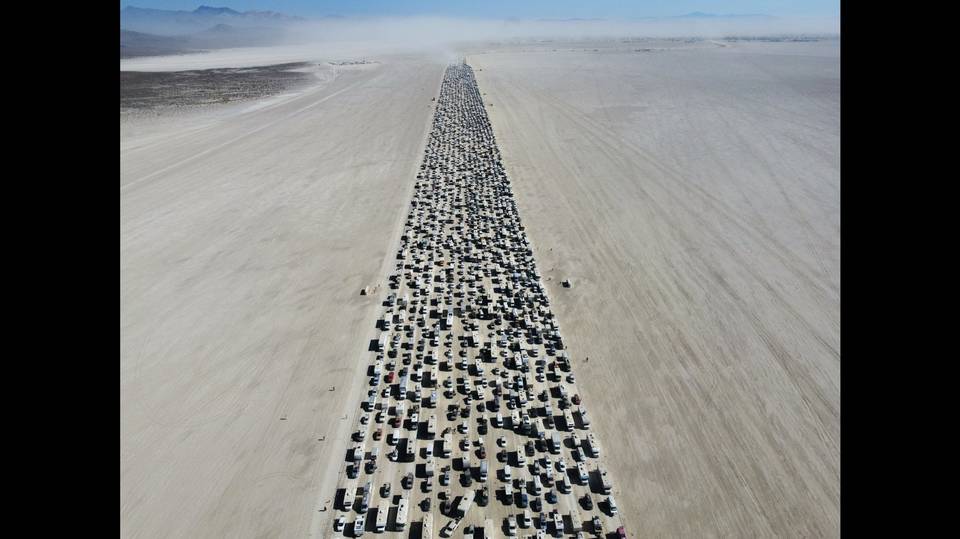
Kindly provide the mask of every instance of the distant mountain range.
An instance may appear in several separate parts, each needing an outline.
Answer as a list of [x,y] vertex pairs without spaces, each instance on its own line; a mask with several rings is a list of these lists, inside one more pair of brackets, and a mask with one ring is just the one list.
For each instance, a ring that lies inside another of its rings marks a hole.
[[201,6],[192,11],[179,11],[143,8],[128,6],[120,10],[120,58],[137,56],[173,54],[232,47],[271,45],[280,42],[285,38],[285,30],[306,20],[305,19],[271,11],[254,11],[240,12],[227,7]]
[[253,11],[241,12],[225,7],[201,6],[192,11],[152,9],[128,6],[120,10],[120,27],[124,30],[170,36],[191,34],[220,25],[227,25],[238,28],[251,27],[275,27],[305,21],[301,18],[271,11]]

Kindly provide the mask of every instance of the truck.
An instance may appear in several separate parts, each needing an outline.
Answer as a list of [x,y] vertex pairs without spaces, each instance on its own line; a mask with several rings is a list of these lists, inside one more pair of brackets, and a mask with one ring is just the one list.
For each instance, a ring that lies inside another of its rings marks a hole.
[[562,537],[564,532],[564,522],[562,516],[558,511],[554,510],[553,515],[554,524],[556,532],[556,537]]
[[452,537],[454,533],[461,523],[461,519],[457,518],[450,521],[447,524],[441,531],[441,537]]
[[411,461],[415,459],[415,448],[416,444],[414,438],[406,438],[405,459]]

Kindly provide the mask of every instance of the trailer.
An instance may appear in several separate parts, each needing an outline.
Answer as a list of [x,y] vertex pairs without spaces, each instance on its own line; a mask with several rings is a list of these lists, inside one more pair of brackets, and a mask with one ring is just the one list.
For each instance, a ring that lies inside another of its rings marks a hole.
[[428,420],[427,429],[427,435],[432,438],[436,435],[437,419],[436,415],[431,415]]
[[570,513],[571,521],[571,531],[576,532],[582,531],[583,527],[582,521],[578,511],[575,507]]
[[433,539],[433,518],[432,513],[427,512],[424,516],[422,523],[421,539]]

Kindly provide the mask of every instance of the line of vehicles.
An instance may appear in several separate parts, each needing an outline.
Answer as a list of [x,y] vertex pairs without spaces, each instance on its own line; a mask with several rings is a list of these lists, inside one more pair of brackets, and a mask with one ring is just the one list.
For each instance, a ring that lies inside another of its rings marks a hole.
[[[346,484],[338,489],[340,510],[357,515],[349,528],[344,514],[336,516],[334,530],[348,534],[409,532],[433,539],[435,526],[439,536],[510,537],[520,534],[536,537],[611,533],[618,512],[607,470],[599,461],[601,449],[576,386],[571,363],[527,240],[471,68],[462,63],[447,68],[422,164],[377,328],[381,331],[369,348],[375,356],[368,369],[369,386],[346,461]],[[411,504],[419,508],[414,527],[409,513]],[[394,493],[391,480],[400,477],[400,489]],[[380,500],[375,502],[374,484],[380,484]],[[435,493],[434,478],[443,490]]]

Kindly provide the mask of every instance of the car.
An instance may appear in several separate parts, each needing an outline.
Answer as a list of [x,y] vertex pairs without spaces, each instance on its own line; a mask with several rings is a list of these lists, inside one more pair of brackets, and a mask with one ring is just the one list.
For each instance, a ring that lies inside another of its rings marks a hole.
[[480,447],[478,453],[478,457],[481,459],[485,459],[486,457],[486,450],[484,447]]
[[557,502],[557,495],[555,491],[551,489],[546,493],[545,497],[547,502],[552,504],[556,504]]
[[588,493],[583,499],[583,505],[586,510],[592,510],[594,506],[592,499]]
[[619,526],[617,530],[617,534],[618,538],[622,539],[626,539],[625,529],[623,526]]
[[381,495],[385,498],[389,497],[390,493],[391,493],[392,487],[391,483],[387,482],[382,486],[382,490]]
[[602,531],[603,529],[601,520],[599,516],[594,516],[592,520],[592,530],[594,534],[598,535],[602,535]]
[[608,496],[607,500],[607,504],[609,511],[609,515],[615,515],[619,512],[615,501],[612,496]]
[[383,434],[383,430],[382,428],[376,430],[373,435],[373,439],[377,441],[381,440]]
[[344,527],[345,521],[344,517],[342,515],[337,517],[334,521],[334,531],[336,532],[340,532],[342,531]]
[[485,488],[481,489],[476,497],[476,501],[478,506],[485,507],[489,500],[489,492],[488,487],[483,487]]
[[407,473],[403,478],[401,482],[403,488],[408,489],[412,488],[414,480],[414,473]]

